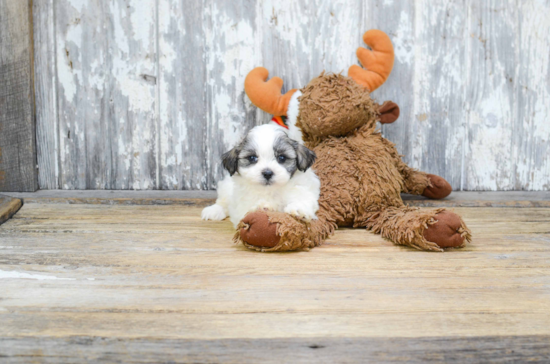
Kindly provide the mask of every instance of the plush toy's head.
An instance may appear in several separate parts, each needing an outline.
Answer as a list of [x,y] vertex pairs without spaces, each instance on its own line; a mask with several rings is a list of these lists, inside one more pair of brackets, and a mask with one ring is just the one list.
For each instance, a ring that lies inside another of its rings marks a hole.
[[369,92],[351,78],[335,74],[322,74],[311,81],[306,87],[301,90],[302,94],[299,98],[299,112],[296,124],[302,131],[304,140],[311,140],[322,139],[328,136],[343,136],[368,123],[374,125],[378,117],[378,107],[371,98]]
[[[299,91],[294,89],[282,95],[281,91],[283,83],[282,79],[275,77],[266,82],[269,74],[265,68],[256,68],[249,73],[245,81],[245,91],[254,105],[267,112],[276,115],[287,115],[291,135],[293,127],[299,128],[305,141],[319,140],[329,136],[343,136],[364,125],[374,125],[376,121],[391,122],[395,120],[400,112],[396,104],[389,106],[385,104],[381,107],[371,99],[370,93],[384,83],[392,70],[394,58],[393,47],[389,38],[384,32],[377,30],[369,30],[363,36],[363,40],[372,50],[359,47],[357,51],[357,56],[365,69],[355,65],[351,66],[348,71],[348,77],[337,74],[322,74],[310,81],[308,85]],[[383,115],[389,111],[391,116]]]

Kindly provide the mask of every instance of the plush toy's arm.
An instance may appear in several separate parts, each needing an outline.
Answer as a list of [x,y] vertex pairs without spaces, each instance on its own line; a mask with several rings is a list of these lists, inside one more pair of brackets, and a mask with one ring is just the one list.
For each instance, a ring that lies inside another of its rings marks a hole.
[[422,195],[424,191],[430,184],[428,176],[425,172],[419,171],[409,167],[404,162],[400,161],[398,168],[403,178],[404,186],[402,192],[410,194],[418,195]]
[[307,250],[319,245],[330,235],[334,232],[336,225],[327,221],[321,215],[318,219],[307,222],[286,213],[278,212],[272,212],[256,211],[246,215],[238,226],[233,240],[237,243],[241,243],[251,249],[266,252],[282,251]]
[[434,199],[440,199],[448,196],[452,191],[451,185],[443,178],[439,176],[419,171],[408,166],[403,161],[399,160],[398,168],[403,178],[404,184],[403,191],[401,192],[417,195],[422,195]]

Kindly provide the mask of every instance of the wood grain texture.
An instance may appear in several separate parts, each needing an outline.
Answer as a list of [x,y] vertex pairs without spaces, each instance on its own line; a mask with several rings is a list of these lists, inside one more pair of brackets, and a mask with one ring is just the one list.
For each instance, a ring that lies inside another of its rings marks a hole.
[[36,156],[33,81],[32,18],[30,1],[22,1],[0,0],[0,191],[34,191],[38,188],[36,165]]
[[[261,64],[285,81],[283,90],[301,87],[322,71],[346,73],[349,66],[358,62],[354,55],[365,29],[380,28],[389,34],[397,51],[394,69],[386,84],[372,94],[380,101],[391,99],[400,105],[401,117],[395,124],[382,126],[383,134],[395,143],[409,165],[445,177],[456,190],[548,190],[550,177],[550,105],[550,39],[550,1],[424,1],[382,0],[368,1],[318,0],[305,2],[261,0],[223,2],[207,0],[178,0],[116,1],[108,5],[96,0],[35,0],[35,24],[38,78],[37,84],[40,184],[41,188],[85,189],[213,189],[223,172],[219,162],[221,153],[232,147],[250,127],[269,121],[269,116],[255,108],[244,94],[243,81],[249,70]],[[54,61],[58,72],[51,69]]]
[[[156,361],[170,354],[185,354],[178,361],[197,362],[235,359],[249,351],[252,361],[267,350],[281,356],[283,349],[294,348],[304,361],[312,356],[311,346],[326,347],[327,358],[344,352],[356,359],[358,355],[389,355],[386,360],[404,358],[445,361],[494,357],[522,361],[532,357],[544,361],[548,355],[550,294],[550,208],[456,208],[472,230],[475,239],[467,248],[439,253],[422,252],[400,247],[361,229],[341,229],[324,245],[308,252],[260,254],[232,244],[233,229],[229,222],[201,222],[200,208],[180,206],[116,206],[40,204],[26,203],[18,214],[0,227],[0,323],[0,354],[16,363],[26,357],[45,361],[60,355],[61,351],[99,361]],[[375,346],[359,350],[361,343]],[[143,357],[131,356],[142,351]]]
[[156,38],[155,1],[118,1],[107,3],[100,1],[71,1],[60,0],[55,2],[57,79],[59,112],[60,148],[60,187],[66,189],[148,189],[156,187],[157,124],[155,107],[157,70],[156,65]]
[[[538,2],[521,2],[517,13],[519,18],[518,25],[519,32],[515,33],[519,50],[519,59],[518,66],[515,70],[516,78],[511,80],[517,91],[517,106],[515,110],[513,142],[514,154],[513,158],[521,162],[514,165],[514,189],[548,190],[550,186],[548,175],[550,168],[550,125],[548,118],[550,111],[550,60],[548,56],[550,52],[550,38],[540,35],[550,33],[550,1],[540,1]],[[544,50],[539,52],[538,48]]]
[[[6,193],[11,197],[21,199],[26,203],[35,203],[84,204],[129,205],[168,205],[207,206],[214,203],[217,195],[215,191],[188,190],[166,191],[134,191],[104,190],[41,190],[30,193]],[[433,200],[420,196],[403,194],[402,198],[407,205],[422,207],[515,207],[519,208],[532,207],[550,207],[550,192],[543,191],[537,192],[527,191],[480,192],[458,191],[443,200]]]
[[209,189],[208,178],[205,168],[207,157],[207,128],[206,95],[207,87],[205,30],[203,24],[205,20],[205,5],[203,0],[182,1],[176,0],[159,1],[159,35],[158,49],[159,55],[159,103],[160,159],[159,164],[160,188],[170,190]]
[[469,110],[468,127],[468,141],[465,153],[465,188],[476,186],[482,188],[508,190],[515,188],[516,176],[514,172],[515,166],[519,166],[525,162],[514,158],[514,141],[517,137],[515,125],[525,123],[525,119],[516,121],[517,95],[518,89],[513,85],[519,56],[519,43],[516,35],[518,27],[517,19],[519,14],[518,3],[511,1],[492,1],[485,3],[473,2],[471,3],[468,30],[468,48],[471,56],[467,59],[468,78],[477,80],[475,87],[470,87],[467,91],[465,107]]
[[59,189],[59,130],[57,102],[56,49],[56,42],[54,0],[33,1],[33,27],[38,30],[34,32],[34,49],[35,79],[36,129],[38,166],[41,166],[38,172],[38,181],[41,189]]
[[[135,363],[318,363],[356,363],[360,362],[379,363],[465,363],[534,362],[541,363],[550,360],[550,336],[502,336],[484,337],[371,338],[275,338],[254,340],[244,339],[201,340],[177,339],[117,339],[82,336],[67,338],[44,337],[0,338],[0,350],[6,363],[23,363],[34,362],[58,364],[67,363],[110,363],[114,362]],[[29,350],[29,348],[40,348],[40,350]]]
[[22,205],[22,200],[3,195],[0,195],[0,225],[8,220],[20,209]]

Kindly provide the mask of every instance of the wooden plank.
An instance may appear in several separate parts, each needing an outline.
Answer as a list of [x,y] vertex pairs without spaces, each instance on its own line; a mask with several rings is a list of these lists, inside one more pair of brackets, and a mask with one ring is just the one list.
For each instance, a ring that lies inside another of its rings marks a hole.
[[116,1],[109,4],[95,1],[75,2],[64,0],[56,0],[55,5],[59,111],[61,187],[67,189],[151,189],[156,187],[157,126],[155,112],[157,71],[156,66],[156,38],[155,1]]
[[[6,193],[10,196],[22,199],[27,203],[58,203],[81,204],[118,204],[141,205],[153,205],[157,204],[168,205],[172,204],[205,206],[214,203],[217,195],[215,191],[153,191],[85,190],[59,191],[42,190],[32,193]],[[523,191],[489,192],[478,192],[458,191],[443,200],[431,200],[421,196],[407,195],[402,195],[404,202],[412,206],[431,207],[550,207],[550,192],[527,192]]]
[[550,357],[550,336],[519,336],[420,338],[313,338],[309,339],[295,338],[203,340],[165,339],[121,339],[85,337],[60,338],[50,337],[37,338],[29,337],[0,339],[0,349],[8,363],[23,363],[39,361],[43,363],[100,363],[104,362],[147,363],[169,362],[178,363],[280,363],[284,362],[301,363],[349,363],[353,362],[400,363],[424,363],[435,362],[458,363],[497,362],[546,362]]
[[0,195],[0,225],[11,218],[18,211],[22,205],[22,200],[3,195]]
[[27,203],[66,204],[94,204],[117,205],[175,205],[198,206],[205,207],[214,204],[216,199],[216,191],[129,191],[79,190],[73,190],[69,191],[61,190],[41,190],[36,193],[20,194],[9,194],[10,196],[23,199]]
[[[70,206],[59,204],[45,204],[25,203],[25,212],[36,220],[17,219],[11,222],[12,226],[25,231],[42,232],[41,229],[66,231],[68,227],[75,232],[89,231],[89,227],[105,229],[111,232],[124,232],[133,231],[137,234],[142,231],[147,232],[163,233],[163,229],[174,230],[179,230],[183,229],[191,233],[203,232],[213,226],[223,228],[225,232],[231,230],[230,224],[222,225],[216,222],[204,222],[200,220],[200,208],[191,206],[168,205],[150,206],[100,206],[92,204],[82,204]],[[549,217],[550,209],[546,208],[498,208],[494,211],[489,208],[478,207],[476,208],[455,208],[457,212],[465,211],[473,218],[472,225],[478,227],[489,223],[493,225],[486,228],[483,233],[492,234],[506,234],[521,231],[531,231],[535,233],[544,233],[549,229],[540,221]],[[354,242],[364,237],[364,231],[359,229],[346,230],[339,230],[338,234],[344,234],[349,239],[353,238]],[[85,217],[76,226],[73,222],[75,211]],[[369,239],[376,243],[383,240],[377,235],[369,235]],[[506,225],[507,219],[515,219],[518,223],[511,225]],[[117,219],[117,214],[127,214],[131,217]],[[503,213],[505,217],[499,217],[497,213]],[[132,227],[133,224],[142,224],[142,226]],[[43,217],[50,214],[52,217]],[[225,230],[228,226],[230,230]]]
[[[112,33],[109,33],[109,49],[112,56],[111,67],[112,76],[109,81],[112,121],[109,125],[114,125],[112,135],[98,136],[107,139],[111,137],[112,156],[105,156],[113,160],[113,171],[110,178],[107,172],[106,181],[100,188],[111,189],[155,189],[159,187],[157,169],[159,148],[158,143],[158,112],[156,104],[158,100],[158,91],[157,20],[156,16],[157,8],[157,0],[119,0],[109,6],[109,22],[113,24]],[[96,163],[93,155],[88,157],[91,165],[100,170],[103,162]],[[101,173],[91,170],[89,174],[96,178]],[[98,150],[102,150],[99,143]]]
[[35,131],[33,84],[32,19],[30,1],[20,1],[0,0],[0,191],[35,191],[37,187]]
[[[105,103],[105,86],[108,73],[106,69],[108,56],[106,27],[102,24],[94,27],[94,20],[102,21],[107,17],[101,4],[74,4],[62,0],[54,2],[55,35],[58,102],[59,156],[59,186],[64,189],[84,189],[94,187],[87,182],[87,123],[96,128],[98,123],[105,123],[109,116],[109,109]],[[83,77],[85,68],[87,74],[95,77]],[[110,153],[108,149],[96,153]],[[97,155],[99,160],[104,160],[101,155]],[[110,170],[110,164],[103,167]],[[102,139],[105,143],[110,139]],[[99,133],[101,129],[93,132]],[[41,169],[47,166],[40,166]]]
[[[516,73],[519,54],[519,41],[516,36],[518,27],[518,3],[511,1],[491,1],[483,3],[472,1],[469,5],[469,17],[467,49],[469,56],[465,61],[467,65],[466,79],[477,80],[467,88],[464,107],[468,110],[468,141],[464,156],[464,190],[509,190],[515,188],[514,165],[523,163],[513,153],[514,139],[526,137],[520,134],[515,135],[513,125],[516,117],[515,109],[524,106],[518,105],[517,94],[517,83],[512,82]],[[526,120],[518,120],[519,124]]]
[[160,97],[159,113],[160,147],[160,160],[159,164],[160,188],[169,190],[208,189],[212,186],[207,179],[207,169],[210,162],[207,157],[207,119],[206,89],[207,82],[205,32],[205,5],[203,0],[196,0],[183,2],[174,0],[160,0],[159,5],[159,93]]
[[518,31],[514,32],[518,58],[516,62],[515,76],[510,77],[509,82],[514,84],[517,95],[517,107],[512,122],[513,133],[512,146],[514,159],[518,162],[513,165],[514,189],[550,190],[550,126],[548,120],[550,113],[550,106],[547,101],[550,97],[550,39],[539,34],[550,34],[550,1],[540,1],[538,2],[520,2],[518,12]]
[[38,181],[40,189],[59,189],[59,128],[57,104],[56,40],[54,8],[54,0],[33,1],[34,50],[35,76],[36,127],[37,149],[37,157],[39,169],[38,176]]
[[315,360],[334,362],[333,358],[356,360],[475,362],[488,360],[547,360],[550,348],[550,295],[550,208],[456,208],[473,231],[474,241],[464,249],[438,254],[402,248],[361,229],[341,229],[324,245],[308,252],[261,254],[231,244],[233,229],[229,222],[201,222],[200,208],[180,206],[121,206],[29,204],[0,228],[0,280],[2,287],[0,306],[0,355],[9,362],[65,362],[92,361],[157,362],[161,361],[192,362],[257,361],[269,353],[268,361],[281,362],[290,353],[295,362]]

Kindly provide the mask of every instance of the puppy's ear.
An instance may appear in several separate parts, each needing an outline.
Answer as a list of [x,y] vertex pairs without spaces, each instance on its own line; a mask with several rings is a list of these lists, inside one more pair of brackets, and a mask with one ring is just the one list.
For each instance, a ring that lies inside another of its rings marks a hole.
[[231,150],[227,152],[222,155],[222,163],[224,168],[229,172],[230,176],[233,176],[236,172],[238,168],[238,162],[240,150],[239,147],[236,147]]
[[316,155],[313,151],[302,145],[296,142],[294,147],[295,147],[297,155],[297,166],[299,171],[305,171],[312,166],[316,159]]

